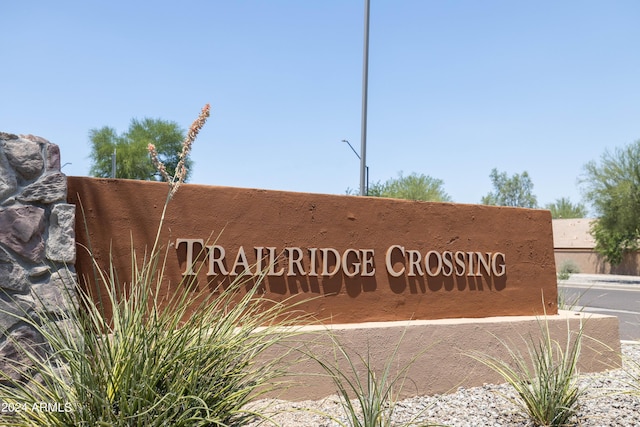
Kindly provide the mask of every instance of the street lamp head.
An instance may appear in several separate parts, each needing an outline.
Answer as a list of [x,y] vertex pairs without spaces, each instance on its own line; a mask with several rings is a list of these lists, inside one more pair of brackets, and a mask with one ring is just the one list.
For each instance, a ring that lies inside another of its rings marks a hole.
[[348,144],[351,149],[357,157],[357,158],[361,160],[361,168],[366,168],[366,184],[365,182],[366,187],[362,186],[361,188],[360,195],[368,195],[368,187],[369,189],[368,181],[369,177],[368,170],[369,170],[368,166],[364,165],[362,161],[362,159],[360,155],[354,148],[350,143],[348,140],[344,139],[341,141],[344,142]]
[[350,143],[348,140],[344,139],[341,141],[344,142],[348,144],[351,149],[357,157],[359,159],[361,159],[360,155],[354,148]]

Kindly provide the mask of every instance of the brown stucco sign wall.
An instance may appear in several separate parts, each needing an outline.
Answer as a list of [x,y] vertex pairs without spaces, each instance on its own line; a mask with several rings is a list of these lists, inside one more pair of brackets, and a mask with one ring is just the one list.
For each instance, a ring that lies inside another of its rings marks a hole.
[[[332,323],[518,315],[557,314],[557,296],[551,220],[549,211],[443,203],[432,203],[362,197],[340,196],[193,185],[182,185],[169,205],[161,238],[169,249],[165,275],[175,285],[184,278],[195,279],[200,287],[212,288],[245,273],[252,275],[265,273],[264,290],[270,297],[281,300],[293,296],[302,299],[319,296],[304,303],[304,309]],[[77,229],[78,244],[88,246],[84,223],[88,225],[91,246],[98,261],[106,266],[111,252],[121,277],[128,277],[132,237],[138,252],[153,244],[168,187],[163,183],[69,177],[69,203],[82,203],[85,219],[78,208]],[[80,275],[91,276],[91,264],[85,251],[79,249],[76,267]]]

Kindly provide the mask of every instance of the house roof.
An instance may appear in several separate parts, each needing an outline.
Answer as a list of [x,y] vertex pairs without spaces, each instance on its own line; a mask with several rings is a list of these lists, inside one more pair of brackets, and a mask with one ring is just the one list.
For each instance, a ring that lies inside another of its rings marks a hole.
[[552,220],[553,237],[554,243],[554,248],[579,249],[593,249],[596,244],[595,240],[590,233],[590,229],[591,223],[595,220],[592,218],[580,218],[578,219],[556,219]]

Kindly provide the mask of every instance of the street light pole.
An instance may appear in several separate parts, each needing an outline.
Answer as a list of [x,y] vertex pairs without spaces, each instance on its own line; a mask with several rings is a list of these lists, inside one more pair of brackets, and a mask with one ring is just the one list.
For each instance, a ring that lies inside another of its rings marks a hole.
[[369,39],[369,10],[370,0],[365,0],[365,12],[364,35],[363,71],[362,104],[361,140],[360,170],[360,195],[364,196],[368,190],[365,186],[366,178],[365,174],[366,166],[366,148],[367,126],[367,106],[368,84],[368,61]]
[[112,178],[116,178],[116,149],[115,147],[112,156],[112,169],[111,176]]

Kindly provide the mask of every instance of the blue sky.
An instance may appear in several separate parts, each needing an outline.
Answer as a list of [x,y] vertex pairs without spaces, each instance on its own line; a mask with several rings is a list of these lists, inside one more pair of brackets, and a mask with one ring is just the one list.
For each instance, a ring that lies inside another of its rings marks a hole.
[[[360,141],[364,4],[363,0],[163,1],[0,1],[0,131],[40,135],[61,146],[66,175],[87,175],[89,170],[88,130],[108,125],[125,132],[131,119],[148,117],[176,121],[186,130],[205,103],[211,103],[212,115],[194,147],[192,183],[335,194],[359,187],[359,160],[342,140],[347,138],[359,151]],[[640,25],[640,1],[483,1],[371,0],[367,162],[372,182],[416,172],[444,180],[444,188],[456,203],[476,203],[492,189],[489,175],[492,167],[510,174],[529,172],[540,206],[562,197],[581,201],[579,179],[586,162],[598,159],[604,151],[640,140]]]

